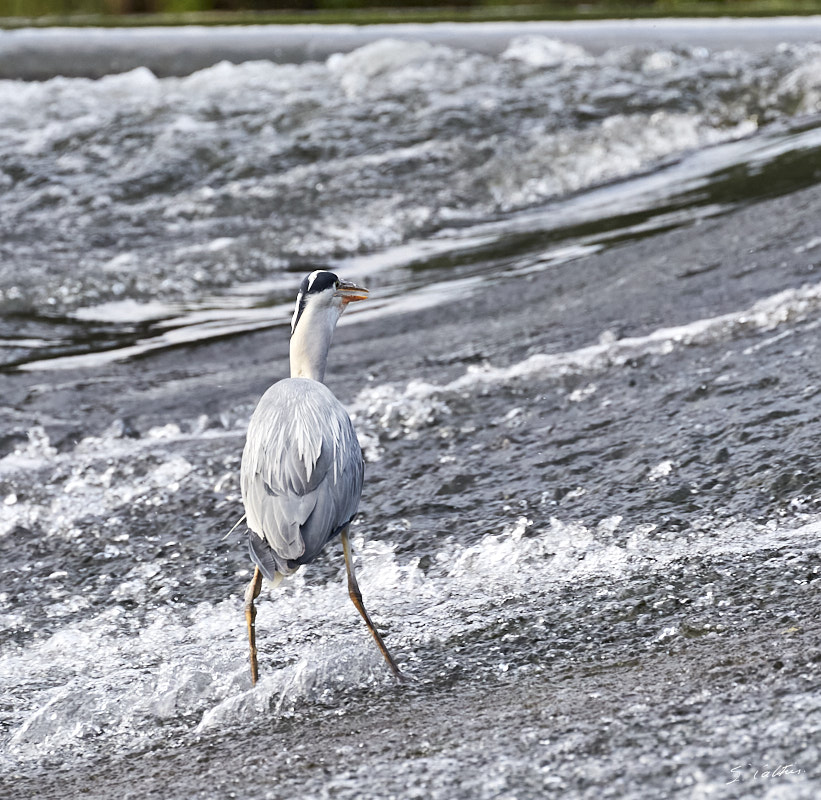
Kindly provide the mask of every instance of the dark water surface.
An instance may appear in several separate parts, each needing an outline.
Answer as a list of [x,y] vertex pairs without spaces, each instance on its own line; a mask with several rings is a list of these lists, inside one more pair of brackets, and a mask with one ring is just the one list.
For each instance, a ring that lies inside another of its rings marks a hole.
[[[750,50],[640,44],[596,50],[527,35],[492,55],[424,43],[377,42],[319,63],[220,65],[184,78],[159,79],[144,69],[98,80],[0,81],[0,229],[0,398],[0,795],[10,797],[611,798],[814,798],[821,789],[821,625],[819,621],[821,381],[821,49],[810,43]],[[248,417],[262,391],[287,370],[287,323],[297,280],[317,260],[369,285],[372,297],[339,325],[326,380],[353,415],[367,459],[365,494],[353,537],[364,598],[412,683],[396,687],[346,595],[340,550],[334,547],[277,591],[264,593],[259,608],[261,683],[249,685],[240,594],[250,575],[243,541],[222,538],[241,514],[237,471]]]

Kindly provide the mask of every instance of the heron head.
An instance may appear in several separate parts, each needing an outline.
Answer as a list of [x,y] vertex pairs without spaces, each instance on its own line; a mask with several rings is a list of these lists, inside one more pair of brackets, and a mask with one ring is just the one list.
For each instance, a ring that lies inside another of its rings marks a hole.
[[305,277],[300,285],[291,325],[292,337],[299,321],[310,306],[312,310],[319,311],[325,310],[335,312],[337,319],[350,302],[368,299],[368,290],[352,282],[340,278],[335,274],[327,270],[315,270]]

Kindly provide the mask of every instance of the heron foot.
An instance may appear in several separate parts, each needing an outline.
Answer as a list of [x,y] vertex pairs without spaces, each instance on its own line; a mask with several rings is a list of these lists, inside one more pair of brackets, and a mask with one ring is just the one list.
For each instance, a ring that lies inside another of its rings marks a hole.
[[255,628],[256,610],[254,601],[260,594],[262,582],[262,575],[258,566],[255,566],[254,576],[245,591],[245,614],[247,626],[250,652],[250,663],[252,684],[256,684],[258,677],[258,667]]

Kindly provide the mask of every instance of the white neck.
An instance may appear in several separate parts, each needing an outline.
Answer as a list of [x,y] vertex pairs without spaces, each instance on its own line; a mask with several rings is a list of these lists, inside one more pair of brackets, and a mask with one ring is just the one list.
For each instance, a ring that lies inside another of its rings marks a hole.
[[323,382],[328,354],[337,322],[343,309],[335,304],[325,307],[310,301],[304,310],[290,339],[290,361],[291,377],[307,378]]

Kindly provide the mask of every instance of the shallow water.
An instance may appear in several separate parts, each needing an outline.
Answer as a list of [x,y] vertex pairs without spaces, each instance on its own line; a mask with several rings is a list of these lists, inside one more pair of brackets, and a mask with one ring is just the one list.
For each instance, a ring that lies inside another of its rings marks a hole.
[[[423,42],[378,41],[321,62],[221,64],[182,78],[157,78],[144,68],[101,80],[0,81],[1,387],[5,420],[0,437],[1,785],[8,796],[121,797],[594,797],[813,797],[819,788],[821,627],[817,624],[821,482],[818,430],[821,218],[821,47],[804,43],[753,51],[633,45],[593,53],[573,44],[523,35],[494,56]],[[367,462],[365,496],[352,536],[365,600],[412,684],[396,687],[347,598],[336,546],[259,603],[261,683],[249,686],[240,593],[251,574],[242,538],[222,538],[241,514],[237,473],[247,419],[262,390],[286,370],[287,323],[298,278],[318,259],[369,285],[372,297],[340,324],[327,379],[354,417]]]

